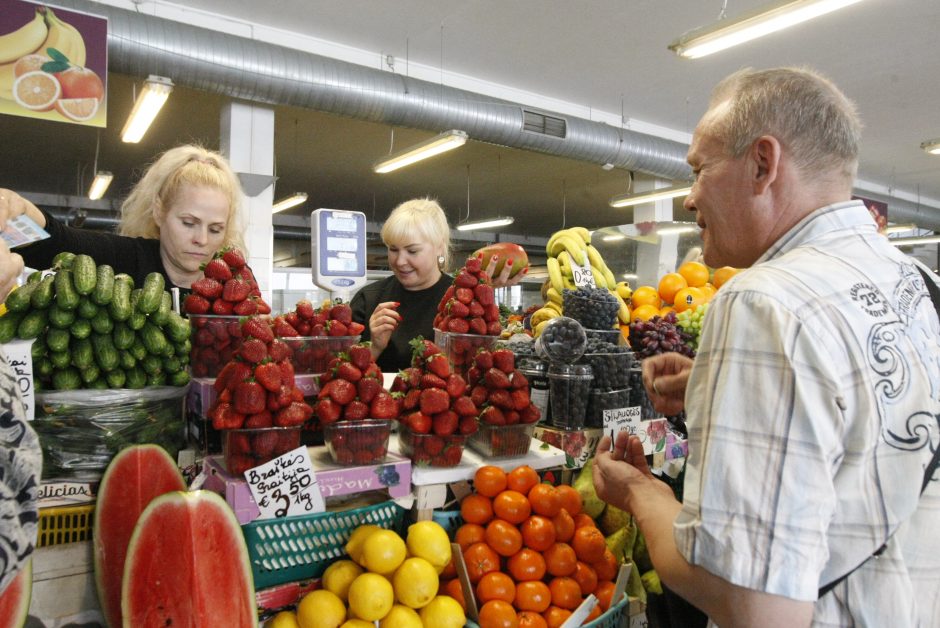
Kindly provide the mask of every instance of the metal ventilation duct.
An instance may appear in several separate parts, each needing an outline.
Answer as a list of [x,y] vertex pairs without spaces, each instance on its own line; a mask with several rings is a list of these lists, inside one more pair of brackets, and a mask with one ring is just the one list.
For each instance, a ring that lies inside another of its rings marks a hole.
[[454,127],[466,131],[472,139],[600,164],[609,164],[667,179],[689,179],[691,170],[685,161],[687,146],[677,142],[574,117],[526,108],[519,104],[250,39],[83,0],[63,0],[57,5],[108,17],[109,70],[140,77],[155,74],[170,77],[178,85],[256,102],[301,107],[386,124],[438,131]]

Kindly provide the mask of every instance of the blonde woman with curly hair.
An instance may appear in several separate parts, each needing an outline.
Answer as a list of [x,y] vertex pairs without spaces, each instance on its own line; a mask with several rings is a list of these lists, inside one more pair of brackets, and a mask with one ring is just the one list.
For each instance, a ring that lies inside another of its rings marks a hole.
[[71,228],[12,191],[0,189],[0,230],[8,219],[25,213],[50,233],[51,237],[19,250],[28,266],[35,268],[48,268],[56,254],[62,251],[90,254],[99,264],[109,264],[118,272],[128,273],[139,286],[150,272],[161,272],[169,285],[187,289],[202,275],[200,266],[209,261],[215,252],[226,246],[235,246],[244,251],[241,188],[237,177],[224,157],[218,153],[195,145],[183,145],[166,151],[148,168],[122,205],[120,222],[116,234]]

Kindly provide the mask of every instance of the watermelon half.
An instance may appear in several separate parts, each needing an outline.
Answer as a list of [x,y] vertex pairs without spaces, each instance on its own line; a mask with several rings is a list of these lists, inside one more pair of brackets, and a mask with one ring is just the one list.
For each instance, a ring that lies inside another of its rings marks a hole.
[[252,575],[247,547],[240,527],[231,509],[221,497],[210,491],[201,490],[190,492],[174,492],[156,498],[142,513],[129,543],[123,580],[122,611],[125,628],[154,628],[171,626],[175,628],[258,627]]
[[107,623],[111,627],[121,626],[121,592],[123,571],[128,544],[139,516],[153,499],[168,492],[185,490],[186,486],[176,464],[166,451],[158,445],[132,445],[120,451],[109,464],[100,481],[93,526],[94,564],[97,591],[100,605]]
[[19,628],[23,626],[26,620],[30,604],[32,584],[32,560],[28,559],[21,570],[0,594],[0,628]]

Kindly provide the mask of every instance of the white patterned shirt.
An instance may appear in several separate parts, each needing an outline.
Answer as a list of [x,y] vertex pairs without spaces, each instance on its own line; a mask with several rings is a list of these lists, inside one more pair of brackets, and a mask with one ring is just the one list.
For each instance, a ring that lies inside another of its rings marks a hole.
[[677,546],[687,561],[740,586],[803,601],[816,601],[818,589],[866,560],[897,528],[883,555],[868,562],[815,604],[813,626],[940,626],[940,481],[934,480],[920,498],[924,469],[940,439],[940,321],[914,262],[879,235],[867,209],[858,201],[826,206],[812,213],[781,238],[752,266],[722,287],[711,302],[686,395],[689,454],[682,509],[673,528]]

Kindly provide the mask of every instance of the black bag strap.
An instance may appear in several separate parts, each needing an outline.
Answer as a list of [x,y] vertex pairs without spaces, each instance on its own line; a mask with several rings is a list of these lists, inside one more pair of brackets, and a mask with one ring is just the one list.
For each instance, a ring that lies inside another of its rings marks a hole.
[[[818,590],[819,599],[843,581],[850,575],[865,564],[873,557],[880,556],[886,549],[888,540],[893,536],[893,531],[886,541],[871,555],[854,568],[836,579],[825,585]],[[924,283],[933,303],[939,319],[940,317],[940,289],[925,271],[919,266],[915,265],[923,278]],[[925,470],[920,492],[921,496],[929,484],[940,462],[940,444],[934,452],[932,457]]]

